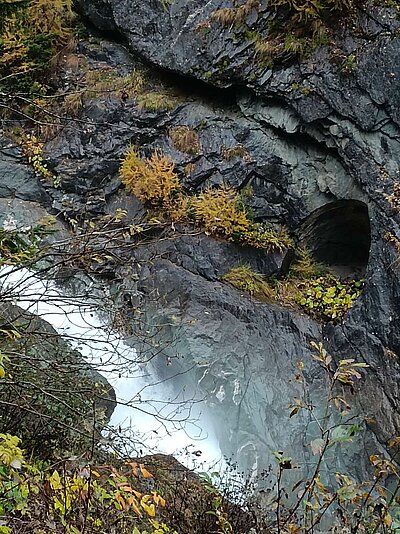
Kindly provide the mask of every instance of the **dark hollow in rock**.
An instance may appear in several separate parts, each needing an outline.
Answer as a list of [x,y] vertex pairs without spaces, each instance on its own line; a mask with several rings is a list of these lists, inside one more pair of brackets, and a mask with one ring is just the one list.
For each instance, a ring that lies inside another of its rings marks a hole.
[[303,224],[300,233],[300,242],[308,247],[317,261],[330,266],[332,271],[342,277],[355,275],[360,276],[364,275],[369,258],[369,254],[371,239],[370,223],[367,205],[361,201],[353,200],[340,200],[323,206],[314,211]]

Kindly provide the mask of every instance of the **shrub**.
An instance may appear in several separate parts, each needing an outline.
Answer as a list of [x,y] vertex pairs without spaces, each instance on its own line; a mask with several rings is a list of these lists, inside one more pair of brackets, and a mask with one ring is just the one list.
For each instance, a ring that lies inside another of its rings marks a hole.
[[145,160],[141,159],[135,147],[130,147],[123,160],[120,170],[121,179],[128,191],[133,194],[142,201],[154,207],[169,207],[175,198],[179,196],[181,188],[178,178],[174,170],[174,162],[167,156],[154,152],[150,158]]
[[353,305],[355,301],[360,295],[363,284],[363,280],[358,280],[342,281],[336,277],[330,274],[329,274],[304,282],[298,284],[298,288],[299,292],[296,296],[296,302],[313,316],[319,319],[328,320],[336,319],[342,317]]
[[392,206],[395,213],[399,213],[400,211],[400,184],[399,182],[395,182],[393,186],[393,191],[390,195],[386,195],[386,198]]
[[3,356],[0,365],[1,396],[0,401],[0,432],[9,433],[18,433],[30,453],[42,458],[53,458],[66,451],[79,453],[90,448],[92,442],[99,439],[101,430],[114,405],[109,393],[109,386],[102,376],[91,369],[78,353],[59,337],[49,324],[37,317],[16,307],[3,304],[0,315],[0,352]]
[[235,146],[228,148],[223,145],[222,144],[221,149],[220,151],[221,155],[225,160],[229,161],[235,158],[242,158],[242,159],[250,162],[251,158],[249,154],[243,145],[239,144],[235,145]]
[[227,238],[232,238],[234,234],[240,234],[250,228],[250,222],[237,192],[233,189],[225,186],[218,188],[208,188],[192,199],[191,206],[194,221],[203,228],[206,234],[217,235]]
[[92,463],[83,463],[74,458],[51,465],[26,459],[18,437],[10,434],[0,434],[0,533],[7,534],[14,532],[22,532],[29,534],[61,533],[66,534],[118,532],[122,534],[175,534],[177,533],[156,519],[167,503],[153,488],[154,484],[153,477],[143,464],[128,460],[121,465],[96,465]]
[[120,169],[121,178],[128,191],[150,206],[156,208],[162,208],[175,221],[181,221],[190,220],[203,229],[207,235],[218,236],[240,244],[271,251],[277,251],[281,252],[292,247],[292,241],[285,230],[277,231],[265,225],[252,222],[244,202],[244,197],[231,187],[209,188],[195,196],[184,195],[179,181],[174,169],[174,162],[168,157],[155,151],[149,159],[141,159],[136,147],[130,147],[124,157]]
[[279,252],[283,252],[293,247],[293,243],[286,230],[282,229],[277,231],[264,224],[258,223],[252,223],[247,230],[235,235],[235,240],[242,244],[272,252],[276,251]]
[[272,278],[270,282],[274,289],[276,300],[285,306],[292,308],[300,307],[308,314],[319,321],[328,321],[340,319],[353,305],[355,301],[360,295],[363,284],[363,280],[352,279],[354,280],[343,281],[338,277],[328,272],[328,267],[315,261],[310,250],[301,245],[295,252],[295,258],[286,277],[280,279]]
[[242,265],[230,269],[226,274],[221,277],[221,281],[229,284],[239,290],[247,293],[259,300],[264,301],[270,301],[274,300],[274,291],[268,283],[266,277],[255,271],[248,265]]
[[243,198],[236,190],[228,187],[209,188],[191,199],[190,204],[194,221],[205,230],[205,234],[220,236],[243,245],[266,250],[271,252],[276,251],[282,252],[292,247],[292,241],[285,230],[277,231],[265,224],[255,223],[250,220],[248,210],[244,203]]
[[260,6],[260,0],[246,0],[243,4],[233,8],[222,8],[217,10],[212,13],[212,18],[220,22],[224,25],[229,26],[241,26],[246,20],[246,19],[254,9],[258,10]]
[[50,61],[58,48],[66,43],[70,36],[70,27],[73,17],[71,0],[29,0],[17,2],[3,2],[0,7],[0,78],[3,78],[1,83],[5,88],[29,91],[35,80],[42,78],[49,67]]

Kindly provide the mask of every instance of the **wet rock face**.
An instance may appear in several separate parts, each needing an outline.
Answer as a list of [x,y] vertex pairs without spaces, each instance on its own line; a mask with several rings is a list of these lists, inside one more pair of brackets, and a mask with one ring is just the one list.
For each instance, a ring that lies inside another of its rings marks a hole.
[[32,168],[27,167],[26,162],[21,153],[10,141],[2,137],[0,132],[0,198],[18,198],[22,200],[38,202],[44,205],[50,205],[50,198],[46,193],[45,189],[35,175]]
[[[271,258],[202,236],[193,236],[178,228],[174,239],[137,250],[131,264],[123,267],[116,275],[121,281],[118,290],[127,294],[133,307],[140,307],[157,332],[162,324],[160,343],[165,346],[156,364],[161,375],[190,370],[184,377],[194,390],[206,395],[223,451],[232,454],[243,468],[262,469],[271,462],[271,451],[282,447],[306,463],[313,431],[295,418],[288,423],[288,406],[298,392],[293,382],[297,360],[311,361],[309,341],[320,338],[336,357],[354,357],[371,365],[365,383],[350,399],[357,409],[370,416],[370,432],[339,458],[345,469],[365,475],[368,453],[359,461],[354,460],[363,448],[372,453],[400,430],[397,399],[400,394],[398,355],[400,351],[398,270],[395,250],[384,237],[387,231],[400,236],[397,217],[385,195],[390,195],[396,182],[400,155],[399,133],[394,113],[396,94],[383,87],[384,98],[392,98],[375,110],[379,88],[375,71],[370,66],[369,97],[359,83],[367,84],[367,70],[359,68],[352,77],[343,77],[321,52],[304,64],[266,71],[258,95],[243,87],[230,93],[204,91],[194,83],[172,110],[147,111],[139,108],[135,99],[123,100],[117,95],[92,99],[80,112],[85,127],[66,126],[46,147],[46,155],[54,172],[60,177],[61,188],[50,191],[55,208],[77,219],[97,216],[123,207],[132,223],[143,218],[143,208],[119,190],[118,162],[129,143],[136,143],[147,156],[156,148],[172,156],[181,180],[190,192],[209,185],[228,184],[240,189],[249,185],[254,192],[248,200],[256,219],[285,225],[301,239],[303,225],[320,213],[327,213],[313,235],[317,238],[334,239],[338,226],[345,232],[347,224],[357,228],[348,247],[347,262],[355,263],[350,248],[362,256],[366,282],[362,296],[341,323],[324,327],[307,318],[272,305],[251,302],[242,293],[220,284],[219,277],[236,263],[248,263],[267,275],[282,268],[282,258]],[[128,30],[129,17],[120,16],[119,29],[129,39],[132,50],[140,36],[141,54],[166,67],[186,74],[192,61],[199,60],[197,76],[202,77],[203,64],[214,49],[193,60],[190,31],[176,36],[165,11],[149,14],[156,4],[129,2],[136,24]],[[108,64],[117,69],[134,69],[138,62],[119,46],[104,41],[97,51],[81,43],[80,52],[89,56],[93,66]],[[197,154],[186,154],[176,149],[169,136],[170,129],[183,124],[197,131],[200,147]],[[324,387],[317,364],[309,363],[307,378],[317,404],[324,402]],[[330,207],[345,204],[363,207],[357,216],[329,217]],[[378,32],[363,51],[364,65],[369,54],[377,54],[385,38]],[[173,36],[187,43],[168,56],[168,47]],[[301,79],[313,88],[308,94],[290,88]],[[128,2],[108,3],[115,19]],[[88,2],[85,9],[101,10],[105,3]],[[183,20],[186,10],[176,11],[170,20]],[[164,47],[153,45],[163,35]],[[183,54],[187,55],[184,69],[179,65]],[[227,45],[215,39],[214,47]]]
[[[113,1],[103,2],[85,2],[82,8],[90,18],[90,10],[112,13],[111,27],[126,38],[132,51],[154,64],[222,87],[237,86],[236,107],[232,108],[187,103],[173,113],[171,119],[176,123],[195,125],[200,113],[207,125],[200,135],[203,152],[196,161],[198,171],[187,181],[194,186],[224,181],[240,187],[244,182],[254,186],[253,208],[258,217],[284,222],[295,229],[315,210],[333,201],[354,200],[367,204],[370,222],[371,244],[363,296],[341,324],[328,326],[323,333],[325,344],[339,355],[353,354],[372,365],[367,388],[370,396],[362,395],[360,401],[366,411],[375,415],[374,429],[381,443],[398,431],[399,418],[397,410],[400,338],[399,331],[398,271],[395,252],[385,238],[386,231],[399,236],[398,218],[387,199],[399,177],[400,147],[400,79],[398,67],[400,57],[399,22],[392,10],[367,4],[357,18],[358,33],[341,28],[335,36],[336,50],[322,48],[306,60],[268,69],[257,65],[252,47],[241,39],[235,39],[235,31],[212,22],[206,32],[199,31],[199,24],[208,21],[214,9],[231,6],[226,1],[192,2],[174,1],[167,10],[159,2]],[[241,142],[251,157],[251,161],[225,165],[215,147],[221,144],[221,137],[226,146]],[[351,54],[355,54],[356,61],[353,71],[345,76],[339,65]],[[167,151],[168,146],[162,138],[153,142]]]
[[[195,81],[173,110],[146,111],[139,108],[135,99],[124,100],[117,95],[92,99],[80,112],[84,126],[68,125],[46,147],[46,156],[62,184],[58,190],[48,188],[55,209],[75,219],[93,217],[124,207],[133,222],[144,216],[140,204],[121,193],[117,171],[121,155],[130,143],[136,143],[147,156],[157,148],[173,157],[180,179],[189,191],[216,184],[228,184],[240,189],[249,185],[254,193],[248,200],[256,219],[285,225],[301,239],[303,226],[317,214],[326,214],[308,233],[313,241],[334,239],[339,224],[344,234],[347,224],[358,228],[346,246],[348,264],[361,254],[366,281],[362,296],[340,324],[322,326],[296,312],[254,302],[217,280],[234,263],[248,263],[266,274],[280,270],[283,258],[270,258],[201,236],[187,235],[179,229],[175,240],[137,249],[131,263],[117,273],[121,281],[118,289],[130,295],[156,330],[163,324],[159,341],[165,346],[157,364],[161,377],[190,369],[183,380],[206,397],[224,453],[234,453],[241,467],[261,469],[271,462],[271,451],[281,448],[306,462],[309,456],[310,426],[305,433],[303,421],[289,418],[287,407],[298,392],[293,380],[298,359],[307,362],[307,380],[317,405],[324,397],[324,384],[318,367],[310,358],[310,340],[322,340],[335,357],[353,357],[370,365],[366,380],[350,397],[359,410],[368,415],[370,431],[338,460],[347,470],[364,476],[368,454],[400,432],[398,401],[400,394],[400,301],[398,261],[395,250],[386,238],[387,231],[400,238],[399,218],[388,201],[400,173],[400,95],[398,22],[390,10],[369,6],[359,17],[363,35],[339,34],[334,37],[340,45],[339,58],[357,54],[355,70],[344,76],[332,50],[320,49],[307,60],[265,69],[255,63],[253,48],[213,22],[208,32],[196,31],[215,9],[229,4],[216,0],[196,2],[174,1],[168,10],[159,3],[132,0],[90,0],[81,3],[81,9],[99,29],[117,32],[126,39],[132,52],[152,64],[221,88],[207,93]],[[105,41],[97,52],[80,43],[80,50],[95,66],[108,65],[118,69],[134,69],[138,62],[120,46]],[[198,132],[200,149],[196,154],[186,154],[174,148],[169,135],[171,127],[186,125]],[[366,207],[354,218],[338,213],[329,218],[331,206],[347,202]],[[175,78],[177,86],[189,84],[187,78]]]

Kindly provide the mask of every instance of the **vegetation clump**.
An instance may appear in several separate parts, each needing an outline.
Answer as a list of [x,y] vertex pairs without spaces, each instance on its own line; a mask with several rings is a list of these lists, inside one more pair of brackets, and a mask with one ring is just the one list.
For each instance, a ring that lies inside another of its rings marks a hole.
[[298,284],[298,293],[296,296],[296,302],[306,310],[311,315],[321,319],[330,320],[340,318],[350,309],[361,294],[363,284],[363,280],[356,280],[342,281],[336,277],[330,274],[329,274],[304,282]]
[[248,161],[251,159],[250,156],[244,146],[240,144],[238,144],[232,147],[228,148],[224,146],[222,146],[220,151],[222,156],[225,160],[229,161],[235,158],[241,158]]
[[281,252],[292,246],[292,241],[285,230],[278,231],[263,224],[257,223],[252,221],[242,196],[232,188],[224,186],[216,188],[208,188],[196,195],[191,196],[185,195],[174,169],[174,162],[166,156],[156,152],[148,159],[142,159],[136,148],[130,147],[123,159],[120,170],[121,179],[128,191],[153,208],[162,208],[169,217],[176,221],[191,221],[202,229],[206,234],[224,238],[242,245],[271,251],[277,251]]
[[74,16],[72,10],[72,0],[22,0],[1,2],[0,9],[0,88],[26,91],[30,92],[36,79],[41,81],[49,68],[50,62],[57,50],[66,44],[71,35],[71,26]]
[[255,271],[248,265],[242,265],[230,269],[226,274],[221,277],[222,281],[229,284],[239,290],[247,293],[259,300],[269,302],[274,300],[274,292],[272,288],[269,284],[265,276]]
[[217,188],[208,188],[191,199],[191,207],[193,214],[193,218],[197,224],[203,228],[206,234],[217,235],[227,238],[231,238],[236,234],[241,235],[249,228],[250,224],[246,211],[240,201],[239,196],[234,189],[227,187],[221,187]]
[[78,89],[66,96],[64,104],[65,108],[71,115],[76,115],[83,105],[92,99],[101,96],[110,94],[115,95],[119,95],[123,98],[126,99],[135,97],[141,93],[145,84],[145,78],[143,73],[139,70],[135,70],[124,76],[120,76],[117,71],[113,70],[108,71],[98,70],[87,70],[83,78],[80,83],[83,85],[82,89]]
[[175,108],[178,102],[178,98],[169,95],[161,92],[151,91],[152,92],[145,93],[139,96],[137,99],[139,109],[141,109],[152,112],[160,111],[161,110],[166,111],[171,110]]
[[177,126],[169,129],[169,136],[175,148],[180,151],[187,154],[194,155],[198,154],[200,150],[200,146],[199,137],[195,130],[186,126]]
[[386,195],[386,197],[388,201],[391,205],[393,209],[396,213],[400,213],[400,184],[399,182],[395,182],[393,186],[393,190],[391,194],[390,195]]
[[235,267],[226,273],[220,280],[250,294],[258,300],[267,301],[274,301],[291,308],[301,308],[310,316],[320,321],[327,322],[341,319],[354,304],[361,294],[364,281],[359,279],[342,280],[338,277],[328,272],[326,267],[314,261],[310,252],[305,247],[300,247],[297,252],[297,258],[294,262],[287,276],[280,278],[273,276],[267,277],[254,271],[247,265]]
[[[48,533],[78,534],[84,532],[99,534],[118,531],[122,534],[177,534],[158,519],[159,512],[166,506],[165,500],[145,482],[153,476],[140,462],[128,461],[119,466],[84,463],[74,460],[59,462],[54,465],[26,458],[18,436],[6,433],[0,435],[0,533],[24,532],[29,534]],[[147,486],[147,492],[141,488]]]
[[174,170],[174,162],[168,157],[155,151],[149,159],[143,160],[135,147],[130,147],[127,152],[123,160],[120,170],[121,178],[128,192],[133,194],[142,201],[154,207],[161,207],[166,208],[170,207],[174,199],[179,195],[181,188],[178,178]]
[[239,5],[235,2],[233,8],[222,8],[213,12],[211,19],[216,21],[242,35],[244,39],[253,41],[257,58],[263,65],[271,67],[276,58],[282,56],[303,57],[308,55],[316,48],[324,44],[328,44],[330,29],[338,18],[353,12],[357,5],[357,0],[274,0],[268,4],[269,16],[267,34],[263,28],[258,31],[246,23],[249,15],[253,11],[260,13],[263,9],[263,3],[257,0],[247,0]]

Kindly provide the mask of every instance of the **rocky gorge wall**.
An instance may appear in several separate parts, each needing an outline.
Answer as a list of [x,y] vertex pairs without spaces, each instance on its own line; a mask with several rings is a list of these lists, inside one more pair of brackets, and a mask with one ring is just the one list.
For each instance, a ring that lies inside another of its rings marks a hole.
[[[207,185],[228,184],[239,189],[251,185],[253,193],[248,201],[256,218],[285,226],[299,238],[310,215],[337,202],[351,201],[362,203],[368,214],[369,226],[361,222],[349,244],[351,248],[368,233],[364,250],[370,245],[363,293],[341,322],[320,324],[300,312],[253,300],[218,281],[227,270],[240,262],[249,263],[266,275],[280,270],[283,258],[225,243],[178,227],[173,238],[137,248],[131,261],[116,269],[112,284],[117,294],[125,297],[126,316],[139,306],[150,327],[160,331],[155,362],[162,377],[186,371],[182,381],[206,397],[223,452],[234,457],[241,468],[261,471],[271,463],[271,451],[283,450],[304,465],[313,457],[308,445],[316,430],[306,417],[288,419],[288,406],[300,391],[293,379],[299,359],[306,363],[306,378],[315,406],[324,401],[325,385],[319,366],[311,359],[310,341],[321,340],[335,358],[352,357],[371,366],[359,390],[348,393],[358,412],[367,414],[367,432],[334,461],[356,475],[364,477],[369,453],[384,447],[388,439],[399,433],[399,275],[396,250],[387,239],[387,232],[400,239],[399,216],[387,198],[394,193],[399,173],[400,46],[398,32],[400,25],[391,9],[369,5],[358,12],[358,33],[337,27],[335,38],[340,44],[339,58],[354,54],[357,60],[352,74],[343,74],[330,47],[319,48],[307,59],[264,67],[257,64],[251,44],[236,38],[233,31],[211,23],[206,33],[196,30],[217,9],[229,4],[215,0],[196,2],[175,1],[166,9],[160,2],[94,0],[81,3],[81,10],[97,28],[125,40],[126,46],[102,39],[79,42],[77,52],[94,70],[112,69],[121,76],[145,65],[168,70],[153,83],[174,92],[174,105],[169,109],[146,110],[133,98],[113,93],[89,99],[79,112],[79,123],[69,122],[45,145],[45,158],[61,183],[57,187],[39,182],[32,193],[33,175],[25,188],[23,174],[31,172],[24,168],[17,176],[22,185],[15,188],[16,153],[3,148],[2,194],[40,203],[67,219],[88,220],[124,207],[132,224],[142,219],[144,211],[137,201],[123,193],[118,175],[119,161],[130,142],[148,154],[156,148],[172,156],[182,182],[193,191]],[[172,126],[187,125],[198,132],[200,146],[194,155],[182,152],[173,147],[168,133]],[[314,237],[344,240],[342,234],[352,226],[352,216],[340,227],[341,217],[326,220]],[[58,83],[66,88],[76,74],[66,65]],[[226,159],[226,151],[241,146],[241,155]],[[250,17],[268,17],[266,11]]]

